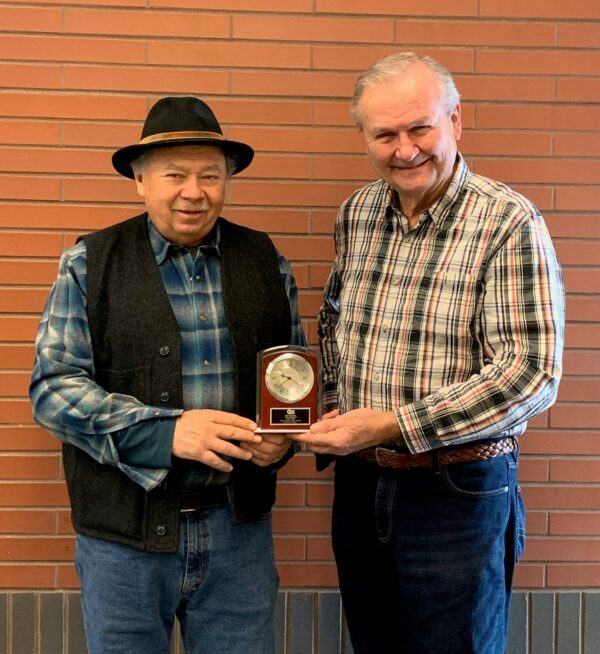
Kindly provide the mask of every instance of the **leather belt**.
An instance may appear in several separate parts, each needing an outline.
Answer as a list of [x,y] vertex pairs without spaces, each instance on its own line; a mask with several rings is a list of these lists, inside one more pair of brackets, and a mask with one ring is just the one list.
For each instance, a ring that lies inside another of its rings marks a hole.
[[412,454],[408,452],[403,452],[383,447],[370,448],[354,452],[353,455],[387,468],[406,469],[425,467],[433,467],[437,461],[439,465],[446,465],[458,463],[481,461],[489,459],[512,452],[517,448],[516,438],[508,437],[485,443],[479,443],[459,448],[437,450],[437,454],[430,452]]
[[215,485],[196,488],[192,490],[183,490],[181,494],[181,498],[180,511],[206,510],[214,508],[224,508],[228,506],[229,502],[228,490],[226,485]]

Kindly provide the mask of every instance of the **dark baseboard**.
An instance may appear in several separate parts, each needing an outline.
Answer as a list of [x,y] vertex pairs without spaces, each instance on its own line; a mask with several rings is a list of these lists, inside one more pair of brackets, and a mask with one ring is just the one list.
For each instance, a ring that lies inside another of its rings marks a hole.
[[[510,629],[507,654],[598,654],[600,650],[600,590],[583,592],[517,591],[513,594]],[[86,650],[79,592],[36,592],[0,591],[0,653],[13,654],[85,654]],[[276,618],[276,654],[353,654],[345,628],[339,595],[337,591],[283,590],[279,593]],[[173,637],[172,654],[185,654],[177,632]]]

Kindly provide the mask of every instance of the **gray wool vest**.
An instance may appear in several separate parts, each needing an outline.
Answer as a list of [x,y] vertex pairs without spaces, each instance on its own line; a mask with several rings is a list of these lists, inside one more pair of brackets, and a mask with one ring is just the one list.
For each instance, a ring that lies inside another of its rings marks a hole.
[[[88,312],[97,382],[108,391],[130,394],[147,405],[182,408],[181,347],[179,329],[150,246],[147,230],[147,213],[84,237],[88,259]],[[234,355],[237,414],[254,419],[256,397],[256,353],[263,348],[290,343],[291,319],[289,302],[279,270],[276,249],[266,234],[238,226],[220,217],[223,295]],[[100,464],[78,448],[64,443],[63,458],[72,511],[72,523],[77,532],[126,544],[150,551],[175,551],[178,545],[180,490],[180,480],[176,464],[158,487],[148,493],[115,467]],[[237,522],[261,518],[270,511],[275,499],[276,473],[246,462],[235,462],[230,489],[231,509]]]

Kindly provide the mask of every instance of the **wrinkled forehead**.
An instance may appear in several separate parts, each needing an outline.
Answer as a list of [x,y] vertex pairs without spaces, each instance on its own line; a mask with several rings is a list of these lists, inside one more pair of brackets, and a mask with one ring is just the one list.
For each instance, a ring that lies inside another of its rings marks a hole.
[[404,74],[366,87],[359,104],[364,129],[371,129],[393,125],[410,125],[423,120],[436,122],[445,110],[443,98],[438,84],[431,76],[427,77]]
[[151,163],[163,165],[175,164],[178,162],[193,162],[198,163],[205,162],[208,164],[220,165],[219,164],[225,165],[225,154],[222,149],[217,146],[209,145],[185,145],[181,146],[177,146],[156,148],[151,154]]

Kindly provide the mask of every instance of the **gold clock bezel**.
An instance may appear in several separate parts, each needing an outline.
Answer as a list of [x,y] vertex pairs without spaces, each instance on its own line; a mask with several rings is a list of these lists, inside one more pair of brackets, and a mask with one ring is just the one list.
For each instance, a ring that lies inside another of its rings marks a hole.
[[[287,352],[278,356],[269,363],[265,372],[265,385],[270,394],[278,400],[287,404],[293,404],[299,402],[309,395],[315,383],[314,372],[309,362],[303,357],[293,352]],[[292,398],[281,394],[272,380],[273,373],[280,364],[288,360],[293,360],[300,363],[303,370],[302,374],[306,379],[306,387]]]

